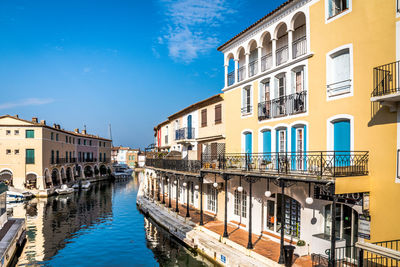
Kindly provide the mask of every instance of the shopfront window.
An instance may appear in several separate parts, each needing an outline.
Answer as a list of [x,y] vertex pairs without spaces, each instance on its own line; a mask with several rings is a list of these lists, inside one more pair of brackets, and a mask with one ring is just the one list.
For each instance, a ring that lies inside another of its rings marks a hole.
[[247,195],[246,191],[239,192],[238,190],[235,190],[234,195],[234,214],[241,217],[246,218],[247,216]]
[[208,184],[207,187],[207,194],[208,192],[207,199],[207,209],[212,212],[217,212],[217,192],[216,188],[213,187],[212,184]]

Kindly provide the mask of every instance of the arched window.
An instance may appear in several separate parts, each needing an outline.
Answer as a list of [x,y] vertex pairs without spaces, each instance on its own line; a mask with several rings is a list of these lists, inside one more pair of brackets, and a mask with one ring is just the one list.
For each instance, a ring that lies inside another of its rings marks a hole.
[[234,214],[241,217],[246,218],[247,216],[247,195],[246,191],[242,190],[244,191],[240,192],[236,189],[234,192]]

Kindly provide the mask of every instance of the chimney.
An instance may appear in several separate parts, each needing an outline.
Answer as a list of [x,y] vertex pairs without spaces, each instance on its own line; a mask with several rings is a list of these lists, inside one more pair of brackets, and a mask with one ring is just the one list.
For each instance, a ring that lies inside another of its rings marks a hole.
[[32,117],[32,122],[37,123],[38,123],[38,118],[36,117]]
[[82,130],[82,134],[86,135],[87,134],[86,130]]
[[57,124],[54,123],[53,126],[53,128],[57,128]]
[[76,133],[79,133],[79,128],[77,128],[73,131]]
[[19,118],[18,114],[16,114],[15,117],[18,118]]
[[45,120],[41,120],[40,123],[44,125],[46,125],[46,121]]

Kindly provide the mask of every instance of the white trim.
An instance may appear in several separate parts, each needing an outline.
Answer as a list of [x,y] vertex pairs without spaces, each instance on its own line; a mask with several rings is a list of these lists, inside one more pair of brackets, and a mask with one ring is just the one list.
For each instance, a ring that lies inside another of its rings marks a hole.
[[13,171],[11,169],[7,168],[2,168],[1,170],[0,168],[0,173],[4,171],[8,171],[12,173],[12,175],[14,175]]
[[[304,141],[306,141],[306,146],[304,150],[307,151],[309,151],[309,143],[310,145],[309,138],[309,131],[310,131],[309,127],[309,123],[307,121],[299,120],[294,122],[289,125],[290,129],[294,127],[294,128],[298,128],[295,126],[306,126],[306,130],[307,129],[305,136],[303,130],[303,147],[304,145]],[[290,151],[292,151],[291,149]],[[297,137],[296,138],[297,140]]]
[[[288,151],[290,151],[291,147],[290,148],[290,143],[288,143],[288,139],[289,141],[291,137],[291,132],[288,124],[284,123],[281,123],[274,126],[273,129],[274,134],[270,133],[272,134],[271,143],[271,152],[279,152],[277,151],[276,150],[276,142],[279,142],[279,140],[276,140],[276,132],[278,132],[284,128],[286,129],[287,133],[285,137],[286,138],[287,150]],[[286,151],[286,146],[285,149]],[[278,145],[279,147],[279,144]]]
[[39,176],[36,172],[28,172],[24,175],[26,176],[30,174],[32,174],[36,175],[37,179]]
[[354,135],[355,137],[354,130],[354,116],[347,114],[339,114],[331,117],[327,119],[327,151],[333,151],[334,149],[334,134],[333,123],[338,120],[343,119],[348,119],[350,122],[350,150],[354,152]]
[[332,17],[329,17],[329,5],[328,1],[333,1],[331,0],[325,0],[325,24],[327,24],[351,12],[352,10],[352,0],[347,0],[349,1],[349,5],[348,9],[344,11],[339,14]]
[[[243,86],[242,85],[241,92],[241,105],[240,103],[241,108],[240,112],[241,114],[241,118],[246,118],[251,117],[254,115],[255,111],[253,97],[253,87],[251,83],[249,81],[249,83]],[[244,91],[248,89],[250,89],[250,104],[252,111],[248,113],[242,113],[242,108],[244,108],[243,103]]]
[[[354,88],[354,75],[353,54],[353,45],[351,42],[350,44],[346,44],[336,48],[330,51],[326,54],[326,79],[325,83],[326,99],[328,101],[336,100],[339,99],[353,96]],[[332,60],[332,55],[346,49],[350,50],[349,51],[350,66],[350,87],[349,92],[342,93],[330,96],[329,95],[327,89],[328,81],[329,83],[331,73],[330,72],[331,67],[330,67]]]

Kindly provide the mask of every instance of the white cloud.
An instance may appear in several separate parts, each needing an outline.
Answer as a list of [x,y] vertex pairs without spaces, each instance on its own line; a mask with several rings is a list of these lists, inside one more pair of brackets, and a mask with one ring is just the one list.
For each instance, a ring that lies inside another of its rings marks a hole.
[[207,53],[211,49],[215,49],[219,42],[216,32],[216,29],[228,21],[229,16],[236,12],[231,6],[233,1],[219,0],[182,0],[178,1],[166,0],[160,0],[165,9],[166,23],[167,25],[164,30],[165,35],[157,40],[159,44],[167,43],[169,51],[169,55],[175,60],[180,60],[187,63],[198,57],[201,54]]
[[17,107],[28,106],[34,106],[48,104],[54,102],[54,99],[48,98],[42,98],[44,99],[38,98],[30,98],[26,99],[23,99],[18,101],[12,102],[10,102],[0,103],[0,109],[8,109]]

